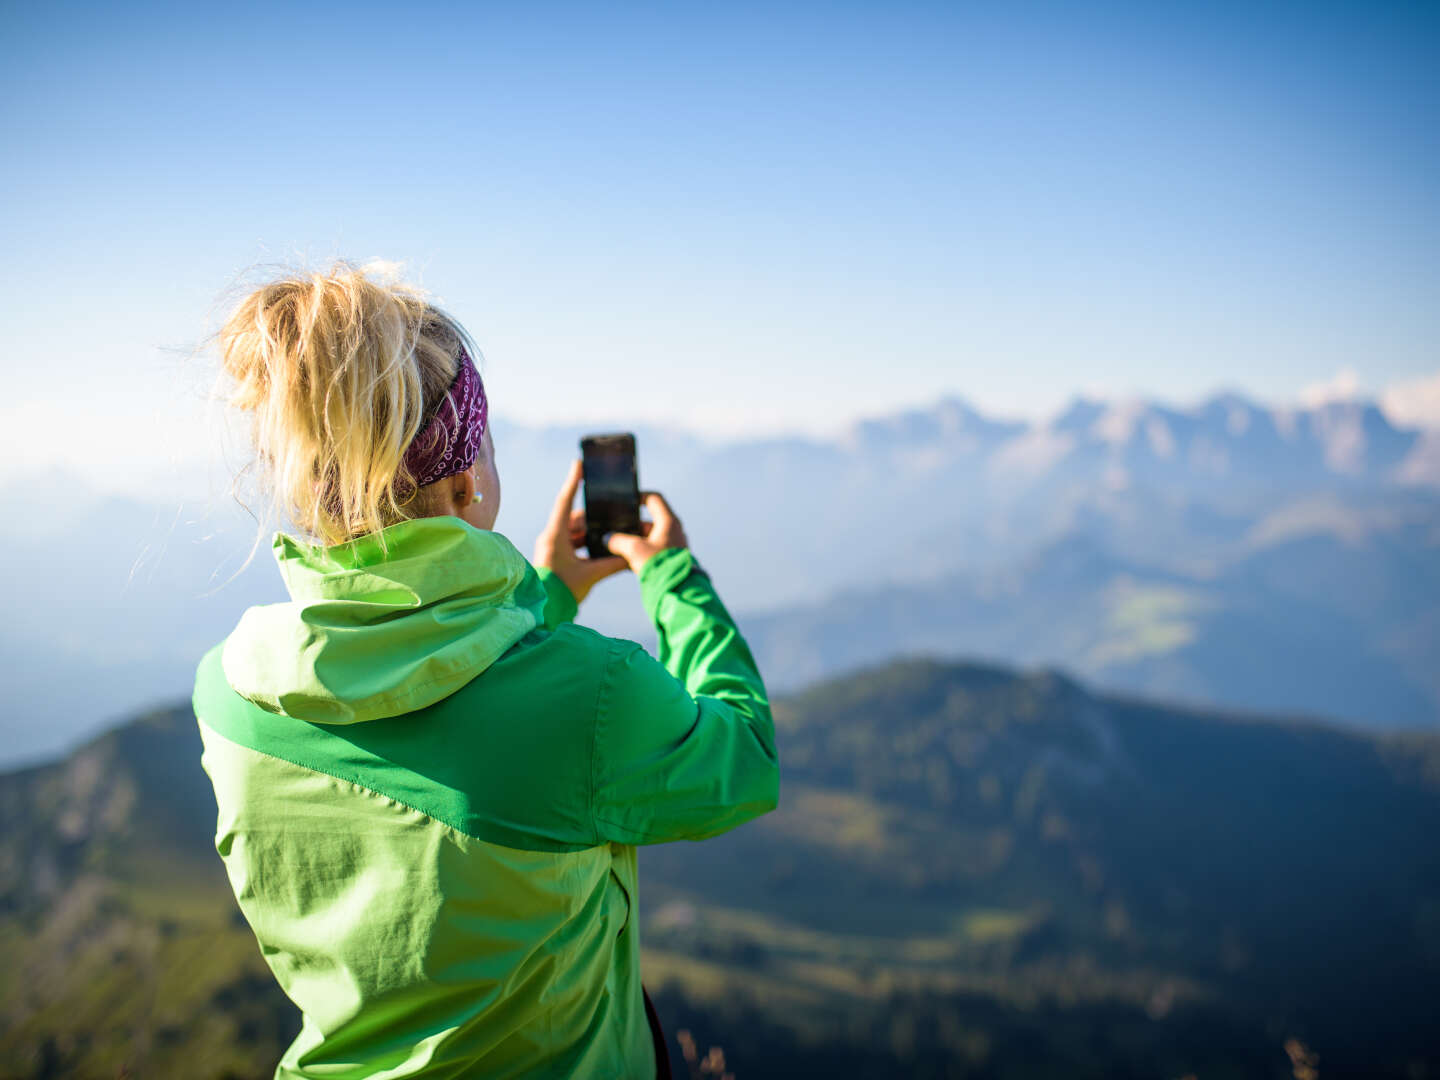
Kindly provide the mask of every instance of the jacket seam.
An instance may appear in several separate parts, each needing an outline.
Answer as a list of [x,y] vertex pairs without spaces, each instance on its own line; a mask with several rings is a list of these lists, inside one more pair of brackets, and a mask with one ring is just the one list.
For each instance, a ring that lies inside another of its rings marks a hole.
[[503,844],[474,834],[431,811],[423,809],[395,796],[375,789],[354,778],[300,759],[302,755],[287,757],[251,747],[229,737],[198,716],[197,720],[218,738],[236,747],[267,759],[288,764],[348,785],[362,793],[386,800],[423,817],[468,840],[510,850],[538,854],[563,855],[575,854],[599,847],[599,843],[567,850],[555,850],[544,848],[525,848]]
[[680,834],[672,836],[656,833],[648,833],[624,824],[603,819],[597,817],[596,820],[612,827],[639,838],[641,842],[666,842],[672,839],[685,839],[686,835]]
[[[693,835],[714,827],[713,823],[690,830],[671,834],[646,832],[620,822],[612,821],[597,817],[598,821],[636,837],[643,843],[662,843],[680,839],[688,839]],[[732,811],[748,807],[748,803],[722,803],[708,804],[705,809],[727,810]],[[754,819],[752,817],[745,817],[734,822],[726,827],[724,832]]]
[[597,773],[600,756],[600,729],[602,724],[608,721],[610,679],[616,655],[616,642],[613,638],[607,646],[605,662],[598,685],[592,727],[591,755],[587,804],[590,813],[592,830],[598,843],[606,842],[599,829],[601,819],[596,810]]
[[249,747],[228,737],[208,724],[204,725],[218,737],[233,745],[262,757],[292,765],[346,784],[362,792],[391,802],[435,822],[468,839],[489,843],[480,837],[474,836],[463,829],[429,811],[424,810],[393,796],[380,792],[338,772],[321,768],[312,763],[298,759],[303,756],[286,757]]

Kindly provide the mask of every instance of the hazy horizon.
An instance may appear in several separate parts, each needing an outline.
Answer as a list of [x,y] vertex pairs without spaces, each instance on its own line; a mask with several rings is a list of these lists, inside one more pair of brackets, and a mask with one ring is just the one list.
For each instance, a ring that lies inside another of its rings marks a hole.
[[[681,420],[632,414],[557,415],[530,420],[509,413],[502,403],[494,402],[496,425],[534,431],[587,427],[615,429],[642,427],[690,439],[710,447],[792,437],[830,443],[841,440],[858,425],[936,409],[956,400],[989,420],[1043,427],[1083,400],[1117,408],[1142,402],[1185,414],[1221,396],[1238,395],[1260,409],[1296,410],[1339,401],[1361,401],[1375,404],[1394,427],[1409,430],[1440,430],[1440,371],[1377,388],[1364,387],[1353,369],[1344,369],[1328,380],[1304,386],[1287,399],[1268,399],[1234,386],[1218,386],[1197,395],[1177,399],[1141,392],[1108,395],[1076,386],[1052,408],[1025,413],[991,409],[965,393],[938,389],[933,395],[883,409],[860,410],[833,418],[825,425],[791,424],[757,428],[710,429],[688,425]],[[16,444],[13,451],[0,458],[0,492],[63,483],[66,477],[80,477],[98,493],[150,497],[161,494],[167,480],[180,481],[180,494],[195,496],[201,486],[214,491],[218,477],[224,483],[251,454],[242,418],[226,411],[218,401],[205,401],[191,393],[192,410],[158,440],[169,446],[162,457],[142,440],[107,447],[102,460],[114,468],[100,468],[88,445],[24,440],[10,428],[3,438]]]

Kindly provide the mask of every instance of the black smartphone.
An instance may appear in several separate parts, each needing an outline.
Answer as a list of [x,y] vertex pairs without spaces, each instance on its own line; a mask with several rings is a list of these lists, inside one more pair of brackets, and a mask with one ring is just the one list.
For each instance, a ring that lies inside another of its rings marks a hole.
[[580,441],[582,456],[587,551],[592,558],[611,554],[603,539],[607,532],[641,533],[639,490],[635,441],[633,433],[586,435]]

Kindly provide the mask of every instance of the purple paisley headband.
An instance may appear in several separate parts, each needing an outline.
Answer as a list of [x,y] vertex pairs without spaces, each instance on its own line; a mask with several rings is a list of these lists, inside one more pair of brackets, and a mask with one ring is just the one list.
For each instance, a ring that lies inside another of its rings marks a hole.
[[456,377],[433,416],[412,441],[404,456],[404,464],[418,488],[439,480],[468,470],[477,459],[488,416],[488,404],[481,378],[471,358],[462,343]]

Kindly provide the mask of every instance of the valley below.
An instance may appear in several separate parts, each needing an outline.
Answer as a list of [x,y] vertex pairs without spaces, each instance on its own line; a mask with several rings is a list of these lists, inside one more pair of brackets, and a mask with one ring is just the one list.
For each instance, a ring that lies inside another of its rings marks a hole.
[[[784,698],[775,707],[784,775],[780,810],[718,839],[641,849],[643,969],[682,1071],[677,1031],[689,1030],[701,1053],[718,1045],[735,1076],[1116,1077],[1284,1077],[1313,1057],[1322,1077],[1440,1076],[1440,1034],[1434,1021],[1440,960],[1440,737],[1420,733],[1365,734],[1307,720],[1201,710],[1095,693],[1059,673],[914,658],[850,672]],[[299,1025],[239,914],[213,847],[214,805],[188,705],[145,713],[55,762],[0,776],[0,1077],[265,1078]]]

